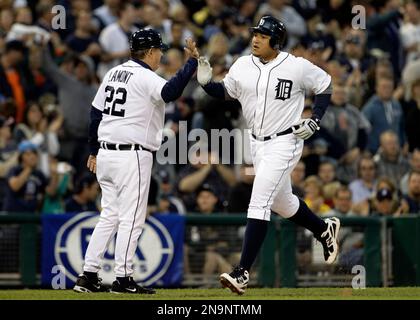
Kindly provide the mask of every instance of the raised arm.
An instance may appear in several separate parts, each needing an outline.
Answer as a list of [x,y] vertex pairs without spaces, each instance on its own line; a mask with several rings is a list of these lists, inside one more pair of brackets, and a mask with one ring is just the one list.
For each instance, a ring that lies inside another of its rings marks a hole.
[[211,81],[212,77],[212,68],[208,60],[204,57],[200,57],[198,61],[197,79],[200,84],[206,93],[215,98],[223,100],[230,100],[234,98],[230,97],[223,83],[224,82],[215,82]]
[[166,83],[162,89],[161,94],[162,98],[166,103],[177,100],[181,96],[183,91],[191,78],[195,72],[197,68],[197,60],[199,57],[199,53],[196,44],[191,38],[186,40],[186,46],[184,49],[188,55],[190,57],[182,68]]

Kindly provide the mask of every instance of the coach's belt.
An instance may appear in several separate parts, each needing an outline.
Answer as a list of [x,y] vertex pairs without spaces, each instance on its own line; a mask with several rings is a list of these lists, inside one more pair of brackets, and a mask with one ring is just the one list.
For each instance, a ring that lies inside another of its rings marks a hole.
[[146,148],[145,148],[138,144],[113,144],[101,141],[100,143],[100,147],[107,150],[118,150],[122,151],[135,150],[142,150],[150,152],[152,152],[152,151]]
[[252,134],[252,137],[257,140],[260,141],[267,141],[274,138],[278,136],[285,135],[293,132],[292,128],[289,128],[285,130],[274,134],[269,136],[262,137],[258,137],[254,134]]

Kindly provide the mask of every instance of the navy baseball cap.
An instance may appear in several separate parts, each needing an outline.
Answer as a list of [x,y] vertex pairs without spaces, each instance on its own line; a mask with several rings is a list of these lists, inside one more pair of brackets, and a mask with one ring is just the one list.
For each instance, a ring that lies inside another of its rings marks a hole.
[[25,140],[18,144],[18,150],[21,154],[22,153],[29,151],[37,151],[37,146],[30,141],[29,140]]
[[383,188],[378,190],[376,196],[377,200],[381,201],[384,200],[392,200],[393,196],[390,190],[385,188]]
[[160,33],[153,29],[141,29],[131,34],[129,42],[130,44],[130,48],[131,52],[135,52],[141,50],[152,48],[159,48],[164,51],[168,50],[169,48],[168,44],[163,43],[162,38]]
[[210,184],[206,183],[202,184],[204,185],[201,185],[197,191],[197,195],[203,191],[207,191],[213,193],[216,197],[216,193],[214,189]]

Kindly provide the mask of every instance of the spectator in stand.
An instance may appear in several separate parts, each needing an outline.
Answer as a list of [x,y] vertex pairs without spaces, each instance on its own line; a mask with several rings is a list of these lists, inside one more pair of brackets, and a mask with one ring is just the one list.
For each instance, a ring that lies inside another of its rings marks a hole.
[[255,173],[252,164],[243,163],[240,168],[240,181],[231,189],[228,204],[228,212],[235,213],[247,213],[248,205],[250,201]]
[[265,15],[271,15],[284,23],[287,31],[288,37],[286,46],[286,50],[294,46],[299,40],[299,38],[305,35],[307,31],[305,21],[299,13],[291,6],[290,6],[288,1],[284,0],[269,0],[260,6],[256,15],[256,18],[259,19]]
[[398,209],[398,204],[394,198],[393,193],[389,189],[383,188],[377,190],[376,196],[373,200],[371,209],[370,216],[399,216]]
[[222,24],[222,18],[225,13],[228,9],[225,6],[222,0],[206,0],[206,6],[202,8],[196,12],[192,15],[193,22],[201,29],[199,33],[200,36],[206,43],[212,35],[221,31],[220,27]]
[[[228,256],[232,253],[229,249],[226,237],[226,233],[224,230],[216,229],[212,227],[205,227],[200,229],[200,243],[205,248],[200,248],[204,253],[204,264],[202,272],[205,276],[210,276],[216,273],[227,272],[232,267],[228,261]],[[208,215],[217,213],[218,203],[221,200],[217,198],[216,194],[209,184],[203,184],[197,192],[197,207],[196,211],[201,214]]]
[[14,13],[12,8],[5,7],[0,10],[0,33],[2,33],[7,34],[10,30],[14,22]]
[[167,22],[164,17],[164,13],[161,7],[156,3],[152,2],[148,2],[143,6],[145,22],[147,24],[145,28],[148,29],[153,29],[157,31],[161,34],[163,43],[167,43],[168,41],[170,30],[170,22],[168,22],[165,27],[165,22]]
[[27,98],[25,91],[25,84],[26,79],[22,78],[22,74],[20,71],[20,66],[24,61],[27,49],[21,41],[13,40],[6,43],[5,49],[4,53],[0,57],[0,94],[5,97],[9,97],[13,98],[16,106],[15,120],[19,123],[23,121]]
[[407,173],[402,177],[399,185],[401,193],[406,194],[408,193],[408,182],[409,176],[411,171],[420,172],[420,149],[414,149],[409,160],[410,166],[410,171]]
[[99,42],[103,51],[102,60],[98,67],[98,75],[101,80],[108,70],[115,66],[124,62],[130,57],[129,36],[134,32],[138,30],[134,25],[136,18],[136,9],[130,2],[122,1],[118,8],[118,21],[109,25],[100,33]]
[[401,154],[397,135],[392,131],[386,131],[380,135],[380,147],[377,154],[373,157],[376,164],[378,176],[386,176],[391,179],[394,184],[398,185],[402,177],[408,172],[409,168],[409,164],[406,158]]
[[293,193],[301,198],[304,198],[304,184],[306,173],[306,168],[305,163],[301,160],[300,160],[293,170],[291,174],[292,190]]
[[[350,227],[343,227],[340,231],[338,243],[340,247],[339,258],[339,265],[343,267],[352,267],[356,264],[362,263],[363,259],[363,241],[364,235],[362,232],[358,232]],[[327,213],[326,216],[335,216],[339,217],[348,216],[354,216],[355,214],[352,210],[352,197],[351,190],[346,186],[340,186],[336,191],[334,198],[334,209]]]
[[207,146],[201,144],[201,148],[196,149],[198,152],[193,153],[189,164],[182,168],[179,174],[178,190],[180,191],[182,199],[188,210],[194,209],[197,196],[197,190],[204,184],[208,184],[216,194],[221,201],[222,204],[226,204],[229,188],[235,185],[236,181],[235,175],[232,169],[225,165],[221,164],[214,153],[208,152]]
[[404,9],[404,16],[403,23],[400,29],[400,36],[402,45],[405,51],[406,57],[406,63],[413,61],[420,57],[420,2],[417,0],[409,0],[405,2]]
[[158,213],[176,213],[180,215],[186,215],[186,209],[181,199],[176,196],[174,192],[174,186],[170,178],[170,174],[165,170],[160,170],[158,173],[159,192],[158,197],[158,210],[157,208]]
[[18,155],[17,146],[15,142],[12,138],[12,134],[11,125],[14,123],[12,118],[7,119],[0,115],[0,207],[3,208],[3,202],[7,188],[7,181],[6,177],[10,169],[18,164]]
[[401,70],[402,62],[401,41],[399,35],[400,20],[402,17],[402,7],[400,7],[400,1],[390,0],[383,1],[366,1],[365,5],[367,16],[366,23],[368,35],[367,45],[369,50],[374,49],[379,49],[389,54],[393,66],[394,76],[398,76]]
[[418,121],[420,118],[420,77],[411,84],[411,99],[408,101],[402,101],[403,106],[405,122],[405,132],[407,136],[407,140],[410,152],[412,152],[415,148],[420,149],[420,126]]
[[59,152],[60,146],[57,134],[58,130],[61,128],[63,121],[63,117],[59,115],[49,123],[47,118],[44,116],[43,111],[38,103],[33,102],[29,102],[24,121],[15,127],[14,137],[17,143],[19,143],[24,140],[28,140],[37,146],[39,154],[39,167],[45,176],[49,177],[49,170],[50,166],[49,161],[49,156],[57,156]]
[[403,202],[405,202],[405,212],[413,214],[420,214],[420,172],[418,171],[411,171],[408,177],[408,192],[409,193],[403,194]]
[[54,62],[46,47],[43,50],[43,70],[55,83],[58,87],[59,109],[64,118],[63,131],[60,142],[60,157],[71,164],[75,169],[77,174],[86,171],[86,162],[89,152],[88,144],[86,143],[88,134],[88,125],[90,110],[90,103],[95,96],[97,88],[93,79],[94,73],[94,68],[92,60],[88,57],[84,56],[77,57],[65,64],[66,69],[60,69]]
[[3,211],[14,212],[29,212],[34,213],[39,210],[45,193],[53,195],[57,185],[57,172],[51,171],[49,182],[43,173],[37,169],[38,161],[37,147],[29,141],[23,141],[18,145],[19,157],[19,164],[10,170],[8,176],[8,186],[3,206]]
[[357,214],[363,216],[367,216],[375,211],[378,192],[380,190],[387,190],[392,196],[392,210],[399,214],[403,212],[405,208],[400,200],[400,195],[399,191],[395,186],[391,179],[387,177],[383,176],[378,178],[376,186],[376,191],[373,192],[370,197],[361,202],[353,204],[353,211]]
[[333,209],[332,209],[325,215],[327,216],[331,216],[331,217],[335,216],[339,217],[342,216],[350,216],[355,214],[352,211],[352,194],[350,189],[346,186],[342,185],[336,191],[333,200]]
[[312,211],[318,215],[322,216],[326,214],[331,208],[325,202],[323,194],[322,185],[320,179],[316,176],[310,176],[305,179],[305,196],[304,201]]
[[81,54],[89,56],[98,61],[102,50],[98,42],[94,27],[92,23],[92,18],[90,12],[86,11],[80,11],[76,18],[76,29],[67,37],[65,41],[68,47],[75,52]]
[[99,211],[96,202],[98,196],[100,191],[98,183],[95,176],[90,174],[86,174],[86,175],[82,177],[76,182],[74,190],[72,196],[66,200],[65,205],[65,212],[70,213],[78,213],[86,211],[92,211],[97,212]]
[[122,0],[103,0],[104,4],[101,6],[95,9],[93,13],[96,20],[97,29],[102,29],[108,26],[117,21],[118,17],[118,12],[120,4]]
[[213,35],[209,40],[207,51],[207,56],[209,61],[215,61],[224,59],[223,60],[225,61],[226,65],[231,65],[233,61],[232,57],[229,53],[229,41],[225,34],[221,32]]
[[369,198],[375,190],[376,184],[376,165],[372,157],[368,156],[363,156],[359,159],[357,173],[359,178],[350,183],[349,187],[352,192],[352,202],[356,204],[365,200]]
[[177,21],[173,21],[171,24],[170,31],[168,36],[169,40],[168,43],[171,49],[176,49],[180,51],[181,52],[183,52],[184,43],[183,38],[183,29],[184,27],[182,23]]
[[321,125],[344,146],[347,151],[343,157],[349,157],[351,158],[347,160],[351,163],[355,161],[354,157],[350,155],[361,152],[365,149],[367,140],[367,134],[370,126],[368,121],[358,109],[352,105],[348,103],[347,90],[345,86],[341,83],[334,83],[333,91],[331,99],[331,103],[326,112],[322,120]]
[[380,135],[387,130],[391,130],[398,135],[398,137],[401,147],[405,142],[405,136],[403,120],[403,112],[400,103],[392,97],[394,86],[394,82],[392,78],[377,78],[376,93],[364,106],[362,112],[370,123],[371,127],[371,130],[368,136],[368,142],[367,146],[369,151],[374,154],[377,152],[380,142]]
[[330,161],[322,161],[318,169],[318,176],[322,184],[322,189],[324,197],[325,203],[331,207],[333,206],[333,198],[335,193],[337,189],[340,185],[340,182],[336,178],[336,167],[334,163]]
[[64,199],[72,185],[72,167],[68,164],[64,162],[59,162],[55,157],[49,156],[50,164],[50,168],[52,168],[52,171],[57,173],[57,182],[55,190],[50,194],[46,194],[44,198],[42,209],[42,214],[61,214],[65,212],[64,203]]

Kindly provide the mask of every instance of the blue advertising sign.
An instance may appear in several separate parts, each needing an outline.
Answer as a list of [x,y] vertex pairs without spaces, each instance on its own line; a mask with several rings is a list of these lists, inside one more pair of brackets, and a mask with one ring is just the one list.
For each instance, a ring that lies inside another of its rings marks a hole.
[[[153,215],[147,219],[133,260],[134,264],[134,271],[133,278],[144,286],[174,287],[181,284],[183,272],[183,248],[185,224],[185,218],[178,215]],[[42,285],[51,286],[52,279],[56,274],[57,266],[64,271],[66,278],[66,287],[71,288],[77,279],[78,274],[82,273],[83,261],[90,237],[99,218],[97,213],[86,212],[78,214],[46,215],[42,218],[43,231],[42,244]],[[103,279],[103,283],[110,284],[115,280],[114,270],[114,259],[115,237],[104,256],[100,277]]]

